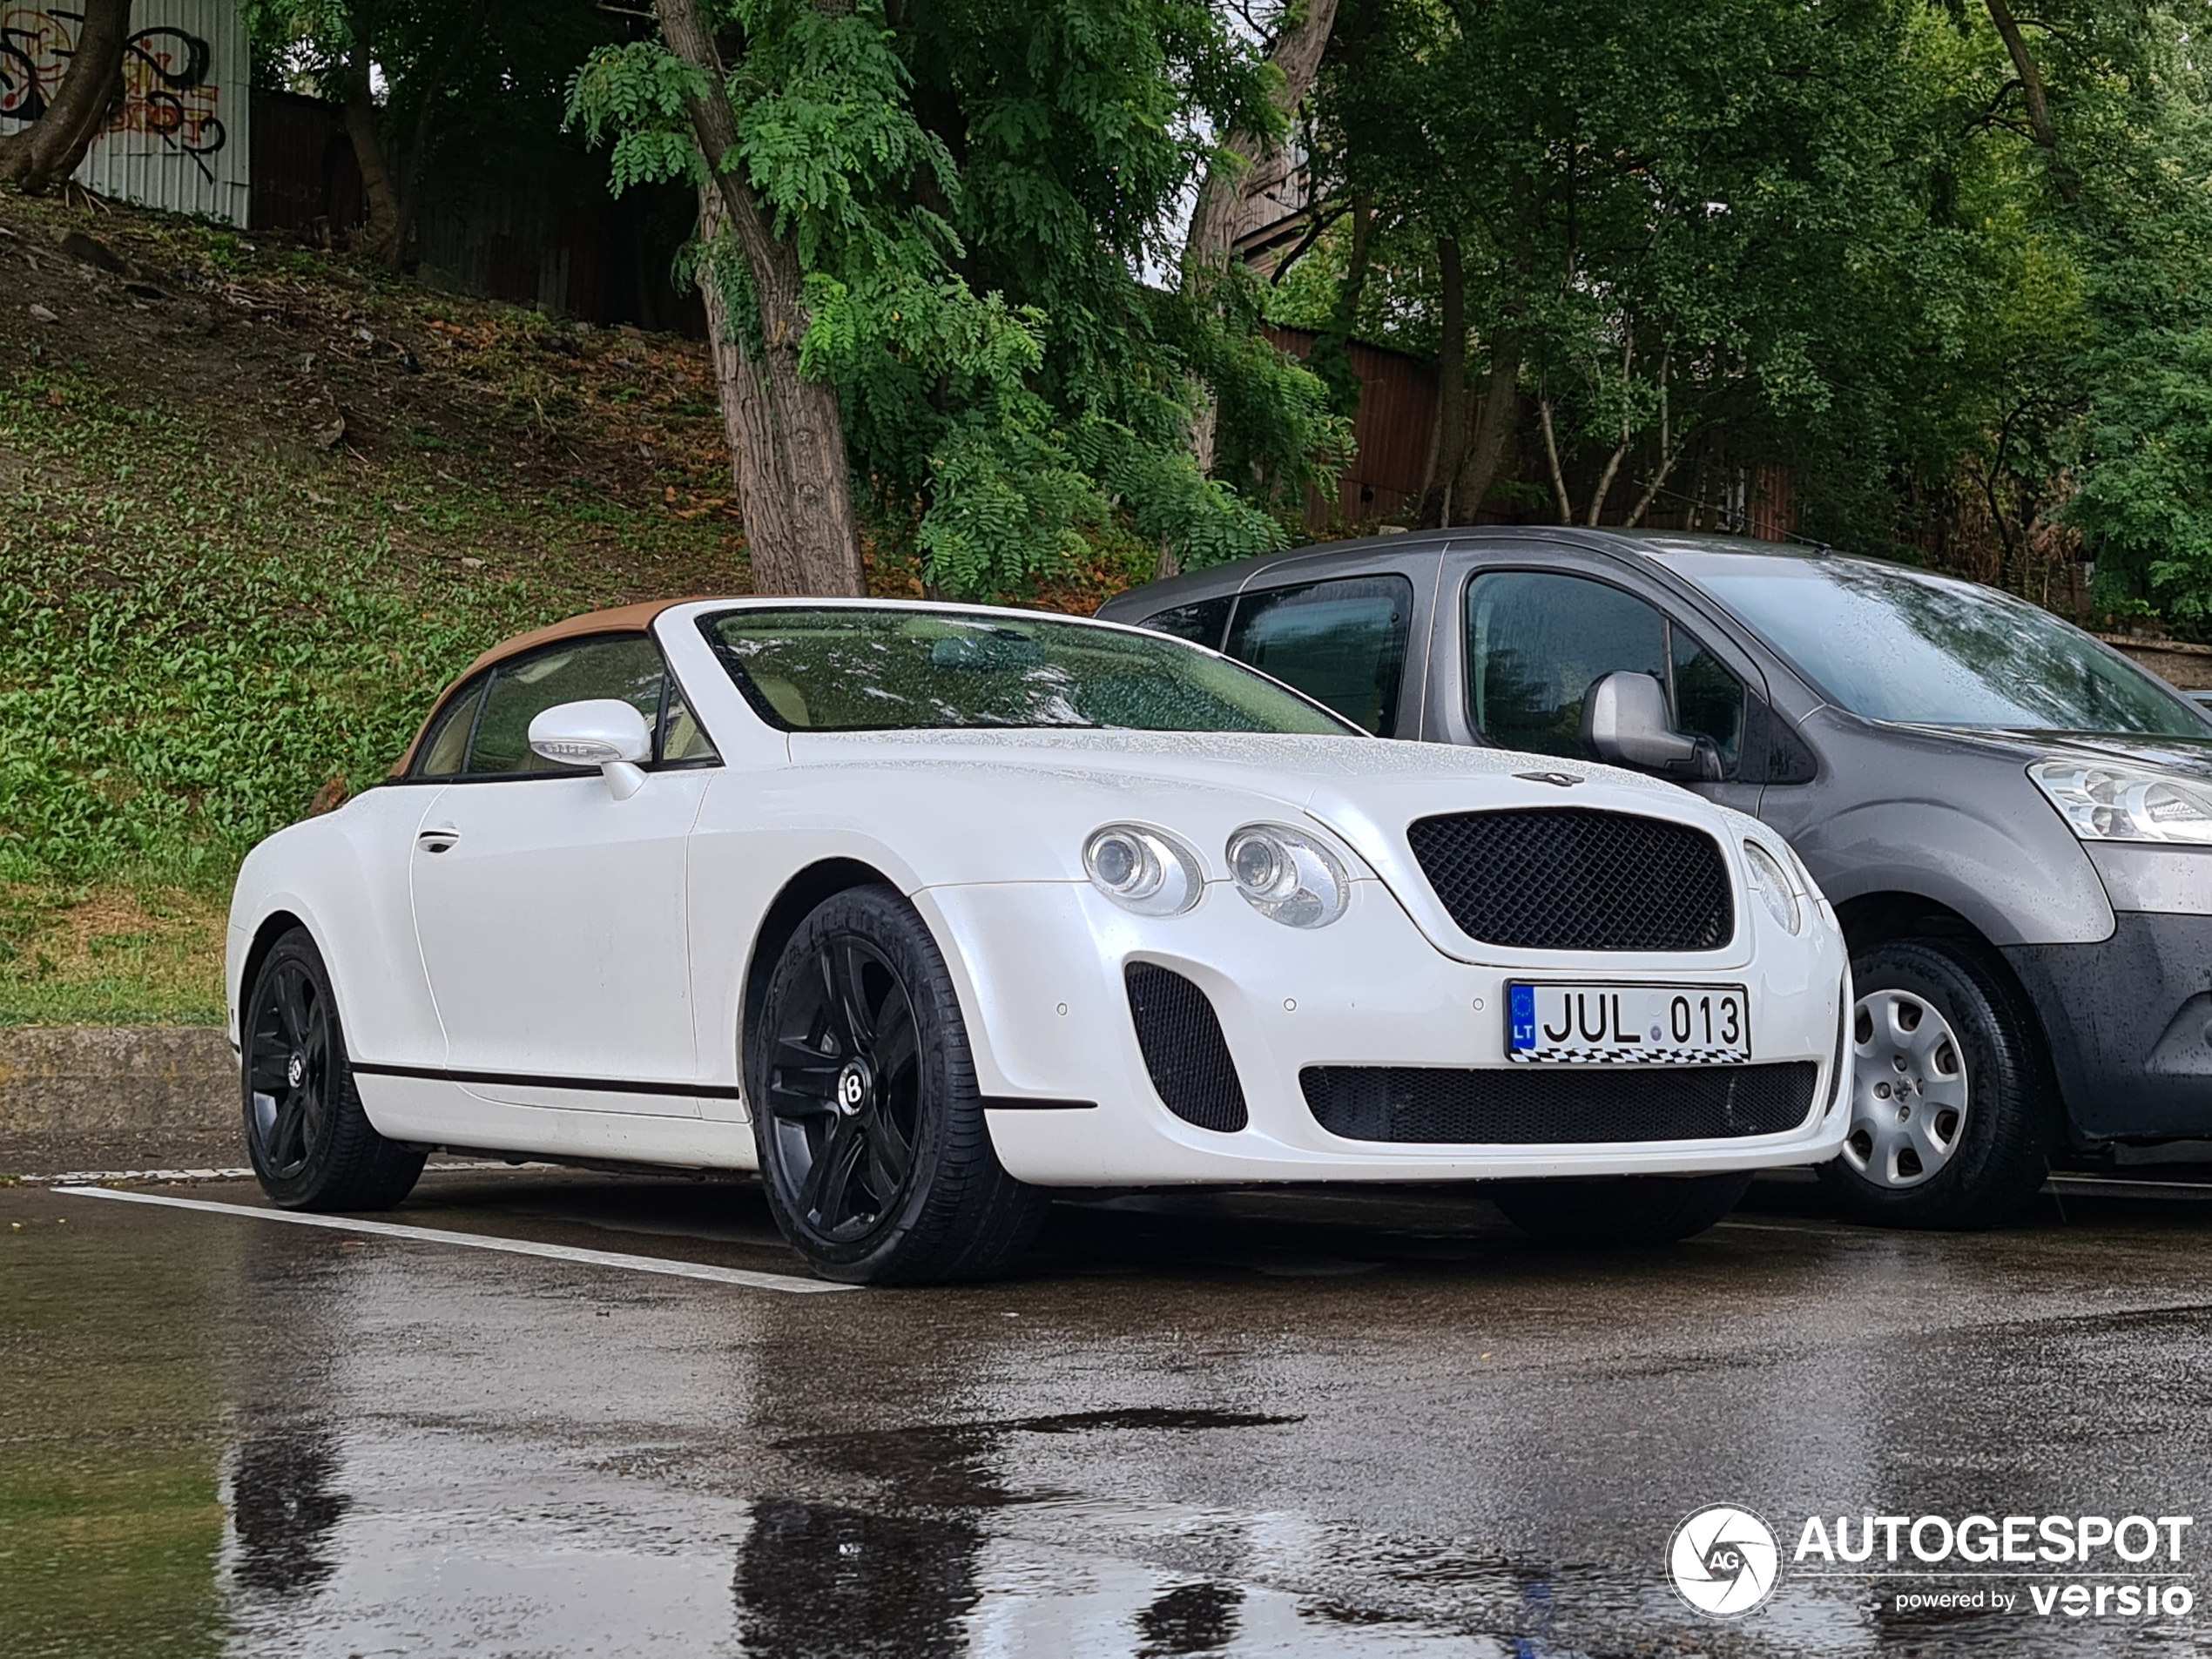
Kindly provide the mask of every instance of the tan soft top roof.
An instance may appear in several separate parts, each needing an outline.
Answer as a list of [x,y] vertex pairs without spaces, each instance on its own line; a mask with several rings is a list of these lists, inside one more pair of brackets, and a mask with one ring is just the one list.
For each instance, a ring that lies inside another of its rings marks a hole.
[[442,692],[410,744],[391,769],[390,776],[401,776],[408,767],[427,731],[454,691],[481,671],[492,664],[563,639],[599,634],[646,631],[658,615],[673,607],[691,602],[680,597],[642,602],[577,616],[505,640],[482,652]]

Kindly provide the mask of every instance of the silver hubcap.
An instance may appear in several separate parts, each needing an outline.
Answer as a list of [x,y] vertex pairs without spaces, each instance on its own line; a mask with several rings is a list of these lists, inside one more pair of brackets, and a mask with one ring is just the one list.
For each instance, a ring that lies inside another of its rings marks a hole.
[[1877,990],[1858,1000],[1854,1028],[1855,1073],[1851,1123],[1842,1156],[1850,1167],[1875,1185],[1892,1189],[1912,1188],[1932,1178],[1947,1164],[1959,1147],[1968,1107],[1968,1082],[1955,1032],[1933,1005],[1908,991]]

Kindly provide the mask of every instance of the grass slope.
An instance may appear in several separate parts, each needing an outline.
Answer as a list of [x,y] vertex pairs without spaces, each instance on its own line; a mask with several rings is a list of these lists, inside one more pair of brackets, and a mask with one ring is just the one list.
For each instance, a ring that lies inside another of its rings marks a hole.
[[482,648],[513,632],[601,604],[747,586],[705,349],[692,341],[569,325],[158,216],[0,197],[0,1023],[212,1020],[219,1017],[221,914],[238,858],[335,783],[358,789],[387,769],[439,686]]

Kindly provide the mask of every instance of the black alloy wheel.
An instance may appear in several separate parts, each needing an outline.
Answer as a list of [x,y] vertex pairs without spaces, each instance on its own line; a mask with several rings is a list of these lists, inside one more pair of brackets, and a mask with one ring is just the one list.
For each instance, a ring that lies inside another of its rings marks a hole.
[[247,1097],[251,1134],[261,1156],[260,1163],[273,1179],[296,1178],[321,1138],[327,1118],[333,1022],[327,1000],[302,956],[289,954],[272,961],[261,979],[249,1042]]
[[909,1283],[983,1277],[1002,1271],[1028,1244],[1043,1214],[1044,1197],[1007,1177],[993,1152],[957,999],[941,955],[918,914],[894,890],[870,886],[834,894],[804,921],[780,954],[747,1053],[747,1085],[767,1196],[780,1228],[810,1264],[824,1276],[858,1283]]
[[361,1106],[346,1051],[341,1022],[321,955],[305,929],[293,929],[278,941],[260,964],[240,1011],[241,1074],[245,1126],[251,1163],[263,1188],[280,1207],[315,1210],[387,1209],[404,1198],[418,1177],[427,1153],[387,1140],[376,1132]]
[[895,968],[871,941],[858,934],[839,933],[818,942],[807,972],[791,986],[780,1008],[765,1100],[786,1170],[799,1177],[792,1206],[814,1236],[843,1244],[865,1239],[894,1211],[914,1175],[921,1106],[921,1057],[913,1003]]

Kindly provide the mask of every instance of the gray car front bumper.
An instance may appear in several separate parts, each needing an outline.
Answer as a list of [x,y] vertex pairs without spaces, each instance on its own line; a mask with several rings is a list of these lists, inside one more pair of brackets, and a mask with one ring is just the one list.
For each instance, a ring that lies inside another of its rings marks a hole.
[[2096,943],[2010,947],[2002,950],[2028,995],[2047,1035],[2056,1075],[2076,1140],[2141,1142],[2212,1136],[2212,915],[2121,911],[2111,936]]

